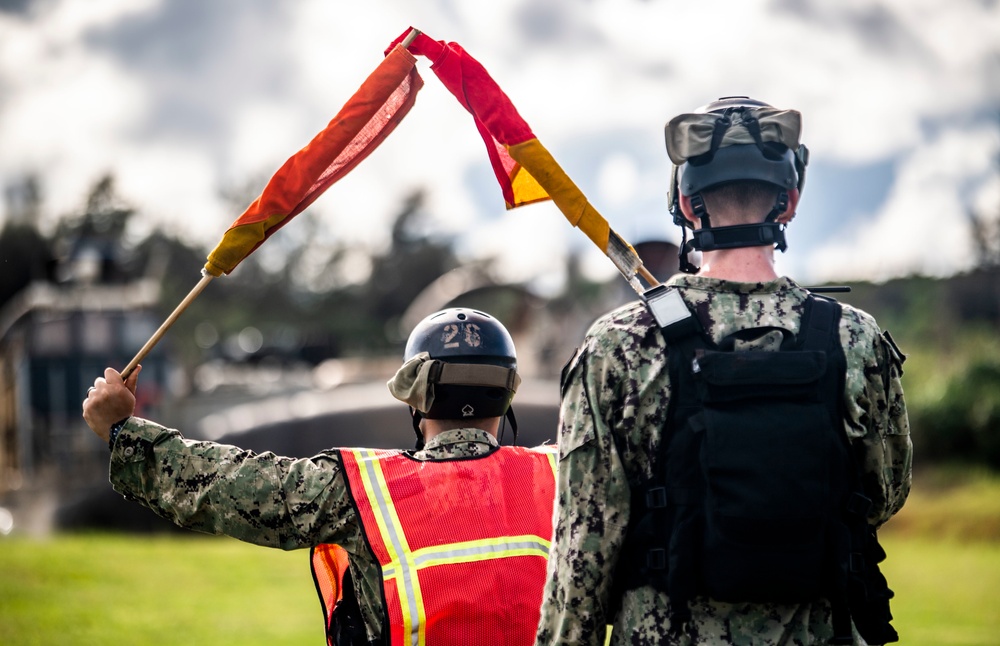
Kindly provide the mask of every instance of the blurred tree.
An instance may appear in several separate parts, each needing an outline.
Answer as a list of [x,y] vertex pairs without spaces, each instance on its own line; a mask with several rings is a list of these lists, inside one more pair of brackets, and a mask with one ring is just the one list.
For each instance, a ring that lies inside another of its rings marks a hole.
[[972,209],[967,210],[967,216],[971,226],[971,230],[976,254],[976,266],[980,268],[987,268],[1000,266],[1000,206],[995,214],[988,214],[976,211]]
[[[130,250],[125,268],[133,276],[144,275],[160,283],[159,315],[164,320],[190,291],[200,278],[200,270],[206,259],[206,252],[156,228],[151,234],[139,242]],[[178,318],[165,340],[176,354],[174,358],[188,373],[205,359],[205,351],[196,343],[194,330],[199,323],[229,308],[215,304],[221,290],[211,283],[200,298],[194,300],[182,316]]]
[[[255,361],[266,358],[314,363],[340,356],[382,354],[396,342],[395,324],[415,296],[440,275],[457,266],[451,239],[433,235],[425,220],[423,191],[415,191],[406,198],[393,222],[388,249],[380,254],[324,236],[322,219],[312,209],[300,214],[290,226],[282,228],[223,280],[214,281],[177,322],[171,333],[183,347],[185,355],[192,361],[209,349],[196,345],[195,332],[199,325],[210,327],[220,340],[208,353],[226,357],[224,340],[234,338],[247,328],[255,328],[264,336],[260,351],[226,358]],[[165,316],[197,282],[197,272],[204,263],[205,254],[158,232],[141,244],[137,257],[163,257],[163,304]],[[246,203],[253,191],[246,187],[223,193],[234,205]]]
[[964,370],[949,380],[939,399],[921,408],[911,409],[910,414],[915,446],[919,449],[919,454],[933,460],[956,460],[969,463],[985,464],[995,469],[1000,469],[1000,364],[995,360],[981,358],[972,361]]
[[399,319],[414,298],[437,278],[459,265],[452,247],[453,239],[449,237],[434,237],[428,230],[423,209],[425,195],[423,191],[415,191],[406,198],[400,212],[395,218],[391,233],[391,244],[386,253],[375,256],[372,260],[372,272],[368,287],[373,300],[368,310],[370,318],[381,322],[381,346],[398,341],[394,338],[386,338],[397,328]]
[[[294,239],[298,240],[294,248],[285,248],[282,255],[289,259],[280,285],[292,299],[289,304],[299,315],[293,325],[302,338],[303,354],[314,362],[334,356],[384,354],[399,341],[396,332],[398,321],[414,297],[437,278],[458,265],[450,238],[435,236],[428,226],[422,208],[424,197],[423,191],[415,191],[406,197],[393,221],[388,248],[383,252],[374,252],[361,246],[337,242],[323,242],[321,219],[309,218]],[[287,227],[274,236],[285,235]],[[287,245],[289,236],[281,244]]]
[[54,275],[54,254],[50,244],[39,231],[38,226],[42,200],[38,179],[32,174],[4,188],[8,219],[0,233],[0,308],[31,282],[39,280],[52,280]]
[[62,218],[57,225],[54,237],[54,246],[59,264],[57,279],[61,282],[85,282],[118,283],[125,282],[130,278],[124,267],[125,259],[125,234],[129,221],[135,215],[135,210],[116,194],[113,175],[108,174],[99,179],[89,193],[82,213]]

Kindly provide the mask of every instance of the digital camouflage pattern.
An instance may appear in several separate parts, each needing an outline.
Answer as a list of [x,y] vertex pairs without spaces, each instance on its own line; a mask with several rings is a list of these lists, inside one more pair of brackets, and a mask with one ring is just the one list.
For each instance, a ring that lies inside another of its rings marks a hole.
[[[651,461],[666,423],[670,390],[665,345],[661,332],[643,304],[637,302],[619,308],[596,321],[563,373],[556,522],[537,644],[604,644],[606,624],[613,625],[611,644],[823,644],[833,635],[828,602],[793,604],[733,604],[698,598],[691,603],[692,619],[685,634],[669,635],[669,598],[648,586],[627,592],[617,617],[608,616],[609,588],[630,516],[630,488],[651,477]],[[839,336],[847,359],[845,428],[851,442],[863,445],[866,494],[874,501],[868,522],[879,527],[901,508],[909,492],[912,450],[901,384],[901,355],[868,314],[844,304]],[[756,285],[679,274],[670,280],[716,342],[737,330],[774,325],[798,333],[807,292],[787,278]]]
[[[331,449],[310,458],[279,457],[270,452],[257,454],[234,446],[183,438],[179,432],[133,416],[118,435],[111,458],[110,477],[114,490],[182,527],[211,534],[227,535],[257,545],[288,550],[307,548],[323,543],[339,543],[349,554],[351,572],[370,641],[379,638],[384,615],[380,568],[366,545],[360,520],[350,498],[339,454]],[[494,437],[478,428],[445,431],[428,441],[424,449],[411,454],[422,461],[485,456],[499,445]],[[303,563],[303,576],[308,576],[308,562]]]

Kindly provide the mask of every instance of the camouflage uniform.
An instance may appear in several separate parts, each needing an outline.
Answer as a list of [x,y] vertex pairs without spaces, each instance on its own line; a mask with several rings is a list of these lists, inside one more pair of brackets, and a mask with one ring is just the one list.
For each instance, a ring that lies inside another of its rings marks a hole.
[[[637,302],[622,307],[597,320],[563,374],[556,523],[537,644],[603,644],[606,624],[613,625],[611,644],[824,644],[832,635],[830,607],[826,602],[791,604],[724,603],[698,597],[690,604],[692,619],[687,634],[669,636],[669,598],[648,586],[627,592],[618,616],[608,616],[609,588],[630,515],[630,489],[651,476],[651,463],[666,422],[670,389],[665,345],[660,331],[645,306]],[[911,444],[900,379],[900,356],[868,314],[844,304],[839,337],[847,359],[845,427],[851,442],[863,445],[866,494],[874,501],[868,522],[879,527],[901,508],[910,488]],[[679,274],[670,280],[716,342],[735,331],[760,326],[779,326],[797,334],[807,292],[786,277],[756,285]]]
[[[350,497],[340,457],[333,449],[309,458],[294,459],[267,452],[258,454],[232,446],[184,439],[179,432],[133,416],[117,437],[111,459],[110,477],[114,490],[182,527],[212,534],[223,534],[257,545],[292,550],[324,543],[338,543],[348,552],[359,604],[370,640],[378,639],[384,614],[380,569],[364,538],[361,523]],[[486,456],[499,445],[494,437],[478,428],[444,431],[427,442],[425,448],[413,454],[419,461]]]

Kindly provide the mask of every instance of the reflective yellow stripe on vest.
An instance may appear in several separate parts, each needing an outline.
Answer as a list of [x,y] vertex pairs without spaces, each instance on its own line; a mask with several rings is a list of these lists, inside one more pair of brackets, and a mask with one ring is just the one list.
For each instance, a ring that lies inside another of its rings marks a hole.
[[[372,511],[391,561],[383,567],[383,581],[395,579],[403,617],[403,634],[409,634],[413,646],[426,646],[426,615],[417,570],[440,565],[471,562],[517,556],[540,556],[547,559],[551,545],[550,541],[534,535],[503,537],[447,544],[411,551],[390,495],[381,464],[373,450],[357,449],[355,453],[366,495],[372,503]],[[556,468],[556,457],[554,451],[545,451],[554,473]]]

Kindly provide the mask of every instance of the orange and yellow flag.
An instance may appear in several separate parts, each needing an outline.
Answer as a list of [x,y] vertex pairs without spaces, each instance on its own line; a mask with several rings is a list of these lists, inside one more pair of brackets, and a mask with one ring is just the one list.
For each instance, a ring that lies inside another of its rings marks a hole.
[[290,158],[271,178],[260,195],[230,227],[208,258],[204,271],[213,276],[228,274],[272,234],[311,204],[330,186],[349,172],[375,149],[392,131],[412,107],[422,81],[415,67],[416,59],[402,45],[393,48],[329,124],[304,147]]

